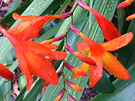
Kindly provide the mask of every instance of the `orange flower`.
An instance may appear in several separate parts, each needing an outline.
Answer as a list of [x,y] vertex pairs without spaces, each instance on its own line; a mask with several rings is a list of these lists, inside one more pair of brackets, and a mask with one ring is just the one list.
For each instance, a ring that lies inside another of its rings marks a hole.
[[[129,79],[130,77],[127,71],[121,63],[110,53],[107,51],[113,51],[118,49],[126,45],[131,41],[133,37],[133,33],[131,32],[130,32],[119,37],[104,43],[98,44],[88,37],[82,33],[77,30],[72,24],[70,27],[72,30],[74,32],[82,37],[86,42],[79,42],[77,46],[78,50],[82,52],[87,52],[88,48],[89,49],[89,53],[88,56],[96,62],[96,66],[89,65],[89,69],[88,67],[88,65],[82,65],[87,66],[86,68],[90,70],[89,71],[90,79],[89,86],[92,87],[96,84],[101,77],[102,77],[103,67],[111,74],[112,74],[117,77],[124,80]],[[81,66],[82,69],[86,67]],[[87,71],[86,69],[85,72]]]
[[135,0],[126,0],[124,1],[117,6],[118,9],[120,9],[128,6]]
[[11,34],[17,37],[22,40],[28,40],[32,38],[35,38],[39,36],[39,32],[42,27],[44,24],[45,23],[50,20],[58,18],[65,18],[71,15],[70,14],[70,13],[63,14],[59,15],[54,15],[40,16],[41,17],[29,15],[27,16],[23,16],[16,14],[18,13],[13,13],[13,17],[15,20],[20,19],[21,19],[23,20],[19,22],[16,26],[12,28],[7,31],[9,35],[10,34]]
[[49,57],[54,60],[61,60],[66,58],[67,54],[68,53],[56,51],[53,51],[44,45],[42,45],[42,44],[30,41],[25,41],[21,40],[15,36],[8,33],[5,29],[1,27],[0,30],[2,33],[3,31],[4,36],[8,38],[8,39],[14,47],[16,56],[19,62],[19,67],[25,76],[27,83],[27,90],[29,90],[32,84],[33,80],[32,76],[33,74],[38,77],[45,80],[50,83],[50,84],[55,85],[58,83],[58,77],[54,68],[49,59],[48,60],[45,56]]
[[14,77],[13,73],[7,69],[4,65],[0,64],[0,76],[8,80],[12,81]]
[[108,40],[108,41],[120,36],[121,36],[121,35],[117,29],[112,23],[112,22],[107,19],[95,10],[86,5],[84,2],[80,1],[78,3],[80,7],[84,8],[84,9],[88,10],[93,14],[96,19],[99,26],[102,30],[103,32],[103,34],[106,40]]
[[126,21],[129,21],[135,19],[135,13],[131,15],[126,18]]

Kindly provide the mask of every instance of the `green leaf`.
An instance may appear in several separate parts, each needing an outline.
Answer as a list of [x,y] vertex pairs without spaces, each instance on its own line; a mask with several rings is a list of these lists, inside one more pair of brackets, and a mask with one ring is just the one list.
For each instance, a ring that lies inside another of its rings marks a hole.
[[51,12],[52,11],[53,11],[63,4],[64,2],[64,0],[54,0],[50,5],[41,15],[46,15],[46,14]]
[[130,75],[130,79],[128,80],[123,80],[117,79],[114,83],[114,85],[116,88],[115,92],[109,94],[105,94],[101,93],[99,94],[90,101],[134,101],[135,99],[135,95],[134,97],[135,93],[135,85],[134,87],[135,83],[135,64],[128,69]]
[[0,101],[5,101],[4,98],[5,96],[6,98],[6,100],[9,101],[11,100],[11,82],[9,81],[5,82],[0,88]]
[[[126,18],[125,17],[125,10],[123,9],[117,9],[117,13],[118,21],[118,27],[120,34],[122,31],[122,27],[123,29],[124,22]],[[122,2],[124,0],[119,0],[118,4]]]
[[21,1],[22,0],[15,0],[12,4],[7,13],[5,14],[7,15],[13,11],[17,8]]
[[34,86],[33,89],[32,89],[28,92],[27,96],[24,97],[23,101],[35,101],[35,99],[36,99],[38,94],[41,93],[42,89],[42,87],[43,79],[42,81],[41,79],[37,81]]

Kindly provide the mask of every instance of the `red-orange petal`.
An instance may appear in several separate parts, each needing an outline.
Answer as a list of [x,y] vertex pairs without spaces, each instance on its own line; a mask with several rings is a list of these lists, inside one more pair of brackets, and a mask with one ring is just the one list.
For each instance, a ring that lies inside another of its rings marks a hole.
[[69,87],[79,92],[82,92],[82,90],[79,86],[72,82],[66,79],[65,82]]
[[23,54],[20,50],[15,50],[16,56],[18,60],[20,70],[22,71],[25,77],[27,82],[27,86],[26,89],[29,90],[30,89],[33,82],[32,74],[30,72],[28,68],[28,66]]
[[13,13],[12,18],[13,16],[14,20],[20,19],[25,20],[29,20],[34,18],[38,18],[38,16],[28,15],[25,16],[17,14],[18,13]]
[[50,50],[54,50],[58,48],[59,47],[55,44],[41,44],[43,45],[50,49]]
[[91,87],[95,86],[95,85],[99,80],[102,76],[103,72],[103,66],[102,59],[100,53],[98,56],[94,54],[92,54],[91,57],[96,63],[98,65],[94,66],[90,66],[89,69],[89,77],[90,75],[89,87]]
[[129,21],[135,19],[135,13],[131,15],[126,18],[126,21]]
[[120,62],[110,53],[106,51],[102,54],[102,59],[104,68],[111,74],[120,79],[126,80],[130,78],[130,76],[128,72]]
[[96,65],[95,61],[87,56],[78,52],[75,51],[74,54],[78,59],[90,65]]
[[[78,70],[79,69],[83,71],[86,72],[89,70],[89,64],[83,63],[79,66]],[[77,78],[81,77],[81,75],[74,73],[73,76],[73,78]]]
[[49,82],[45,81],[42,83],[42,86],[46,86],[50,84]]
[[33,52],[37,54],[40,54],[45,55],[51,58],[52,59],[57,60],[61,60],[66,58],[67,54],[66,52],[56,51],[52,51],[47,47],[41,44],[35,42],[29,41],[24,41],[24,43],[27,50],[28,48],[28,50]]
[[120,9],[128,6],[135,0],[126,0],[124,1],[117,6],[118,9]]
[[14,77],[13,73],[9,70],[8,71],[8,67],[7,69],[4,65],[0,64],[0,76],[8,80],[12,81]]
[[105,50],[109,51],[113,51],[118,49],[122,47],[127,45],[133,38],[133,34],[134,33],[131,32],[127,33],[121,36],[110,41],[99,44],[99,45],[105,49]]
[[80,31],[79,35],[85,40],[89,47],[90,52],[95,54],[98,55],[98,54],[103,52],[105,50],[103,48],[94,41],[82,33]]
[[58,81],[58,76],[53,66],[49,60],[47,59],[42,55],[35,54],[31,52],[27,51],[24,52],[25,59],[27,62],[27,64],[29,68],[30,73],[33,74],[38,77],[45,80],[54,86],[57,85],[59,80]]
[[78,4],[85,9],[89,10],[94,16],[95,17],[100,28],[102,29],[103,33],[104,36],[107,41],[108,39],[108,41],[120,36],[120,34],[116,27],[114,26],[112,22],[107,19],[95,10],[91,8],[85,4],[83,3],[85,2],[79,1]]
[[77,43],[77,48],[80,52],[85,53],[87,53],[89,49],[88,44],[85,42],[81,41]]

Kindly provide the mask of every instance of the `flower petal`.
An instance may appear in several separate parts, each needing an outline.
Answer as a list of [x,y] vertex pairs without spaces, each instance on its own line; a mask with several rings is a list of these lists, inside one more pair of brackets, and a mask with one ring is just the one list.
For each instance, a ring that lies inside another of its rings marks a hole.
[[46,86],[50,84],[49,82],[45,81],[42,83],[42,86]]
[[45,43],[47,44],[41,44],[43,45],[50,49],[50,50],[54,50],[58,48],[59,47],[55,44],[49,44]]
[[121,36],[110,41],[99,44],[99,45],[105,49],[105,50],[109,51],[113,51],[118,49],[128,44],[133,38],[133,34],[134,33],[130,32],[128,33],[127,33]]
[[24,54],[26,60],[29,68],[30,73],[36,75],[34,76],[40,77],[40,78],[45,80],[54,86],[58,84],[58,76],[53,66],[50,61],[43,56],[41,55],[35,54],[31,52],[27,51],[25,51]]
[[121,35],[117,29],[113,24],[112,22],[107,19],[95,10],[86,5],[84,2],[80,1],[77,3],[83,8],[88,10],[93,14],[96,19],[99,26],[102,30],[103,32],[103,34],[106,40],[108,40],[108,41],[120,36]]
[[90,65],[96,65],[95,61],[87,56],[78,52],[75,51],[74,54],[78,59]]
[[[79,69],[83,71],[86,72],[89,70],[89,64],[83,63],[79,66],[78,70]],[[81,77],[81,75],[74,73],[73,76],[73,78],[77,78]]]
[[[80,31],[79,35],[85,40],[89,47],[90,52],[95,54],[98,55],[98,54],[103,52],[105,50],[103,48],[91,39],[82,33]],[[93,47],[94,47],[94,48],[93,49]]]
[[29,41],[24,41],[24,43],[27,50],[28,48],[28,50],[33,52],[37,54],[40,54],[45,55],[51,58],[52,59],[57,60],[61,60],[66,58],[67,54],[66,52],[56,51],[51,51],[50,49],[43,45],[35,42]]
[[106,51],[102,54],[102,59],[104,68],[111,74],[112,74],[118,78],[121,79],[126,80],[130,78],[130,76],[128,72],[120,62],[110,53]]
[[118,9],[120,9],[128,6],[135,0],[126,0],[124,1],[117,6]]
[[80,52],[85,53],[87,53],[89,49],[89,48],[86,42],[81,41],[77,43],[77,48]]
[[91,57],[96,63],[98,65],[94,66],[90,66],[89,69],[89,77],[90,75],[89,87],[93,87],[99,80],[102,76],[103,72],[103,65],[100,53],[98,56],[94,54],[92,54]]
[[16,13],[13,13],[12,18],[13,16],[14,20],[20,19],[25,20],[30,20],[34,18],[38,18],[38,16],[29,15],[25,16],[20,15]]
[[12,81],[14,77],[13,73],[9,70],[8,71],[8,67],[7,69],[4,65],[0,64],[0,76],[8,80]]
[[20,69],[23,73],[26,79],[27,83],[27,90],[29,90],[33,82],[32,74],[30,72],[28,68],[27,62],[26,61],[24,57],[22,52],[17,50],[15,50],[15,53],[19,63],[19,67]]

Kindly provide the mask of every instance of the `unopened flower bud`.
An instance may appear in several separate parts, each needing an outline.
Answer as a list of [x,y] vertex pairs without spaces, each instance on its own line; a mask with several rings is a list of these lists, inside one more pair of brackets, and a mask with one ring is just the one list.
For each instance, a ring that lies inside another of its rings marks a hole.
[[65,90],[66,89],[62,89],[61,91],[57,96],[54,101],[60,101],[62,98],[64,94]]
[[76,101],[75,97],[74,99],[69,93],[68,96],[68,97],[70,101]]
[[79,92],[82,92],[82,90],[79,86],[72,82],[66,79],[65,81],[68,86],[73,89]]

